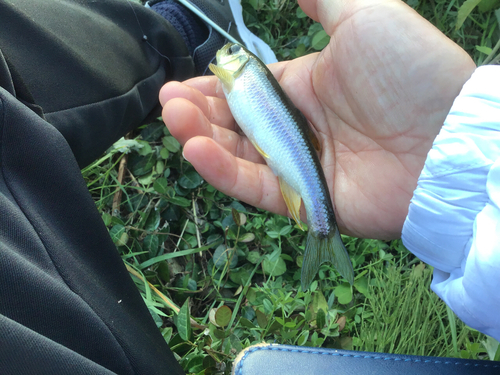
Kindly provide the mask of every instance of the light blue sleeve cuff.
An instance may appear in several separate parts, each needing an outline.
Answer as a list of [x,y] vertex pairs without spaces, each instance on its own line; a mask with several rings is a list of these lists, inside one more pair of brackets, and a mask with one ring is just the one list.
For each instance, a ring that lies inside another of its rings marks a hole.
[[402,235],[404,245],[418,257],[435,268],[432,288],[454,311],[468,325],[500,340],[500,66],[483,66],[476,70],[455,101],[428,155],[411,202],[408,215],[404,224]]

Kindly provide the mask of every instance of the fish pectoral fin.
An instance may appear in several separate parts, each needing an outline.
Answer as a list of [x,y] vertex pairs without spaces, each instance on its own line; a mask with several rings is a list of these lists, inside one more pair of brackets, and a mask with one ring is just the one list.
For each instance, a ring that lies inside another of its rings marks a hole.
[[352,264],[349,256],[340,236],[338,228],[336,228],[335,235],[326,237],[319,236],[313,230],[309,229],[302,266],[301,277],[301,282],[302,290],[306,291],[312,282],[322,263],[330,261],[340,274],[353,286],[354,276]]
[[234,85],[234,78],[230,71],[227,70],[223,68],[210,63],[209,65],[209,69],[216,75],[224,86],[225,86],[228,91],[231,91]]
[[278,177],[282,194],[288,209],[292,216],[295,221],[301,230],[304,230],[300,218],[301,197],[282,177]]
[[251,142],[252,144],[259,153],[263,158],[268,159],[270,158],[269,155],[264,152],[256,142],[252,141]]

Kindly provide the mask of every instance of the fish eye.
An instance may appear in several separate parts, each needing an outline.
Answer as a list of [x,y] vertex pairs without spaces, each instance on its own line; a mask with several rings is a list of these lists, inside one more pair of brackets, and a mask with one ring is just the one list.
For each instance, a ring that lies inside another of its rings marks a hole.
[[228,53],[230,55],[234,54],[240,51],[241,50],[241,46],[236,44],[233,45],[229,48]]

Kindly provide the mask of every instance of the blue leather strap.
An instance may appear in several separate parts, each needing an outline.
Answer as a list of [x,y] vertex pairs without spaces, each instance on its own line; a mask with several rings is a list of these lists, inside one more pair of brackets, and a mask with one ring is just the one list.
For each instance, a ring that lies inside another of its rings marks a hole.
[[370,374],[377,375],[381,374],[388,375],[400,374],[409,375],[437,374],[442,375],[500,375],[500,362],[417,356],[365,352],[318,348],[299,347],[295,346],[271,344],[264,346],[253,346],[245,349],[234,363],[233,370],[233,375],[257,375],[278,374],[295,375],[353,374],[357,375]]

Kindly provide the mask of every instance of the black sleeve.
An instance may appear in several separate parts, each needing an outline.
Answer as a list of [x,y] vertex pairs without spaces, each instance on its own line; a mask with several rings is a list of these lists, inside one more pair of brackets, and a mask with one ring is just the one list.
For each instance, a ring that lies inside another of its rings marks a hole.
[[40,113],[64,135],[72,150],[81,168],[94,160],[115,141],[129,131],[159,114],[158,91],[166,81],[187,79],[194,75],[194,65],[181,36],[166,20],[149,9],[128,0],[79,1],[75,0],[17,0],[12,2],[0,0],[0,50],[7,64],[0,64],[0,85],[9,91],[13,83],[16,90],[13,94],[20,100]]

